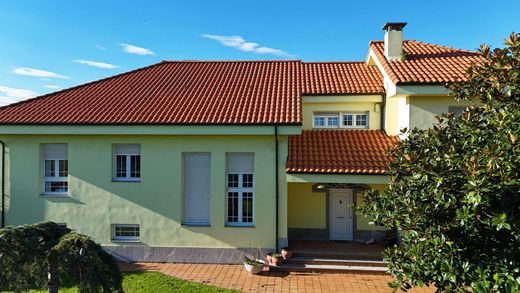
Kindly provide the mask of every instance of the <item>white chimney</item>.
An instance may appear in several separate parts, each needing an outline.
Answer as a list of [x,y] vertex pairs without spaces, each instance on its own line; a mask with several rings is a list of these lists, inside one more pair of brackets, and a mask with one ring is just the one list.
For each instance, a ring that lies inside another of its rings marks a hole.
[[389,61],[393,61],[397,60],[398,61],[402,59],[403,48],[403,29],[407,23],[405,22],[396,22],[392,23],[387,23],[382,27],[385,32],[384,43],[384,52],[385,56]]

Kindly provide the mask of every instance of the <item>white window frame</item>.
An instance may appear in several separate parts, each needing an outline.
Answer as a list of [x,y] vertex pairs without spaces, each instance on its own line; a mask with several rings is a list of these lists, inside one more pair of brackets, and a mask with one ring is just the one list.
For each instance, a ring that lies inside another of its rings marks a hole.
[[[369,112],[341,112],[340,115],[340,128],[353,129],[368,129],[370,124],[369,119]],[[366,116],[366,125],[356,125],[357,117],[358,116]],[[353,125],[344,125],[344,118],[347,114],[352,116]]]
[[[255,226],[255,194],[254,190],[255,186],[255,173],[241,173],[227,172],[226,175],[226,226],[230,226],[249,227]],[[228,207],[230,198],[229,197],[230,192],[238,192],[238,222],[232,222],[228,221],[229,215],[229,211]],[[252,193],[252,222],[243,222],[243,193]],[[243,175],[253,175],[252,187],[243,187]],[[238,175],[238,187],[229,187],[229,175],[236,174]]]
[[[140,225],[138,224],[113,224],[111,228],[111,240],[113,241],[117,241],[136,242],[140,241],[141,232]],[[130,227],[134,228],[137,227],[138,229],[139,236],[118,236],[116,235],[116,231],[117,227]]]
[[[339,113],[314,113],[312,118],[313,128],[338,128],[341,123],[341,121]],[[324,120],[324,125],[316,125],[315,122],[315,118],[323,118]],[[338,125],[330,125],[329,120],[330,118],[334,118],[338,119]]]
[[[124,182],[140,182],[142,177],[142,159],[141,152],[137,153],[117,153],[116,148],[117,145],[139,145],[139,149],[141,148],[141,144],[113,144],[113,181]],[[126,164],[126,173],[124,177],[119,177],[117,170],[117,156],[125,156]],[[139,156],[139,177],[131,177],[132,170],[131,165],[131,160],[132,156]]]
[[[50,145],[48,144],[42,144],[42,160],[41,158],[42,166],[42,196],[67,196],[69,191],[69,184],[68,180],[69,166],[67,157],[54,157],[46,158],[44,152],[45,145]],[[46,191],[46,182],[62,182],[67,183],[66,191],[53,192],[51,191]],[[54,166],[54,172],[55,176],[46,176],[46,161],[51,161]],[[59,163],[61,161],[66,161],[67,167],[67,176],[60,176]],[[67,147],[68,149],[68,144],[65,144]]]

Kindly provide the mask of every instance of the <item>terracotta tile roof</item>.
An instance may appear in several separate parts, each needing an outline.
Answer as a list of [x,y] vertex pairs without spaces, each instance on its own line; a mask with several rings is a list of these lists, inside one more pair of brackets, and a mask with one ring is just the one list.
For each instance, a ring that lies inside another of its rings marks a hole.
[[139,69],[0,108],[0,124],[200,124],[300,124],[302,120],[301,113],[301,100],[302,88],[308,94],[334,94],[381,93],[382,79],[375,69],[360,63],[313,63],[305,64],[300,61],[166,61]]
[[289,136],[288,147],[288,157],[286,165],[286,173],[323,173],[376,174],[385,174],[390,159],[387,152],[390,148],[395,146],[398,141],[398,136],[388,136],[381,130],[303,130],[301,135],[293,135]]
[[275,124],[300,124],[301,120],[299,83],[301,67],[301,61],[271,61],[185,62],[163,61],[163,62],[122,74],[5,107],[0,109],[0,123],[27,124]]
[[346,93],[351,94],[380,94],[384,93],[383,80],[383,76],[375,66],[367,66],[365,62],[304,62],[304,73],[302,78],[303,94],[342,94]]
[[481,62],[482,58],[478,52],[464,50],[411,40],[403,41],[403,50],[406,56],[406,60],[396,61],[388,61],[384,55],[384,41],[372,41],[369,48],[373,51],[394,84],[418,84],[422,83],[429,84],[438,84],[466,79],[465,71],[473,62]]

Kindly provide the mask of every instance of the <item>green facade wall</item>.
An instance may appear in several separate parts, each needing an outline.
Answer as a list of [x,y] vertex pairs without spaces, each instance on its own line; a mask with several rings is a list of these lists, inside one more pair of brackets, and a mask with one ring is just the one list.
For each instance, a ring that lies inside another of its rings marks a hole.
[[[6,212],[6,225],[16,225],[48,220],[66,224],[77,231],[91,236],[103,245],[129,245],[111,241],[111,224],[141,224],[140,242],[133,245],[161,247],[190,247],[237,248],[254,247],[275,248],[275,151],[274,136],[200,135],[196,136],[160,135],[119,136],[114,135],[8,135],[0,137],[6,144],[7,173],[5,177],[7,185]],[[227,152],[255,152],[255,227],[225,227],[225,201],[226,195],[225,160]],[[211,227],[182,226],[182,156],[183,152],[211,152]],[[41,147],[42,143],[67,143],[69,166],[69,197],[42,197]],[[142,182],[112,182],[112,146],[117,143],[141,143]],[[280,166],[284,167],[287,154],[287,140],[283,135],[280,139]],[[280,210],[287,211],[287,185],[282,183],[280,190]],[[284,212],[279,213],[285,215],[280,221],[280,238],[287,237],[287,218]],[[279,174],[279,182],[286,182],[285,169],[281,167]]]

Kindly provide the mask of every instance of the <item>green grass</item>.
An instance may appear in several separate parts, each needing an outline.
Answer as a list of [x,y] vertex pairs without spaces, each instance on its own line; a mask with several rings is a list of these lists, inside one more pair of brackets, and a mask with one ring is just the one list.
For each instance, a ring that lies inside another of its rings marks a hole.
[[[152,292],[150,293],[185,292],[195,292],[212,293],[216,292],[231,293],[236,293],[240,291],[220,288],[179,279],[156,272],[123,272],[123,288],[126,293],[145,293]],[[77,288],[60,288],[58,292],[71,293],[76,293],[78,292]],[[37,293],[47,292],[47,290],[31,290],[28,292]]]

